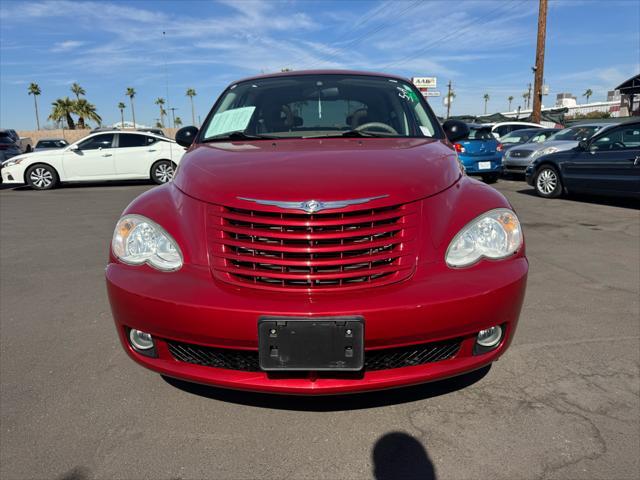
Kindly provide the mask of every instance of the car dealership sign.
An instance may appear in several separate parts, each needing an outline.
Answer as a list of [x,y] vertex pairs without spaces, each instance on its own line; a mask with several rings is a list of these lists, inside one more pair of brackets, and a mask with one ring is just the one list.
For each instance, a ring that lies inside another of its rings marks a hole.
[[437,88],[437,77],[412,77],[412,83],[419,89]]

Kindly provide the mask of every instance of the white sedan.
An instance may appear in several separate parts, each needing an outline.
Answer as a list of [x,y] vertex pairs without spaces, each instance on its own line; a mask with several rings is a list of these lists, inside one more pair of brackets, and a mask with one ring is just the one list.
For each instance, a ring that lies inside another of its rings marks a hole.
[[158,184],[166,183],[172,179],[176,168],[186,150],[174,141],[165,137],[146,132],[124,131],[105,131],[92,134],[62,149],[37,152],[15,156],[2,164],[2,183],[29,184],[33,189],[42,190],[54,188],[59,182],[94,181],[134,179],[150,179]]

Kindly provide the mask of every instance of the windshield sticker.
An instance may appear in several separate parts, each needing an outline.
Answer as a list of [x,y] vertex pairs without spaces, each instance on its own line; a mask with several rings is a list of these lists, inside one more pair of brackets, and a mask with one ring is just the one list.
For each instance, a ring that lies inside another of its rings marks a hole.
[[206,131],[206,137],[210,137],[236,131],[244,131],[247,127],[255,110],[256,106],[250,106],[233,109],[231,109],[224,112],[215,114]]
[[403,99],[411,101],[413,103],[418,103],[419,101],[417,96],[413,90],[407,85],[403,85],[403,87],[396,87],[399,91],[399,97]]

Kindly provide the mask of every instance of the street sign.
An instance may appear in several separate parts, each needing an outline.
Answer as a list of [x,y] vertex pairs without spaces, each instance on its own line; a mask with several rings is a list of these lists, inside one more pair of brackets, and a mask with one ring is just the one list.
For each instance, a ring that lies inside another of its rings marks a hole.
[[423,91],[422,94],[426,97],[438,97],[441,95],[440,91]]
[[413,77],[412,80],[413,84],[420,89],[425,88],[437,88],[437,77]]

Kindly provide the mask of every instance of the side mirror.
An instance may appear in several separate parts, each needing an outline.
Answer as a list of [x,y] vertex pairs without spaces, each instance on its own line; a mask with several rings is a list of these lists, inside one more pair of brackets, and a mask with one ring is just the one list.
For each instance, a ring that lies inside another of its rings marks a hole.
[[448,120],[444,122],[443,127],[445,133],[450,142],[455,142],[468,136],[469,132],[469,128],[466,123],[458,120]]
[[188,126],[182,128],[176,132],[175,139],[178,144],[184,147],[189,147],[193,142],[195,138],[199,131],[197,127],[193,126]]
[[580,140],[578,144],[579,150],[584,151],[588,151],[589,149],[589,145],[587,141],[585,140]]

